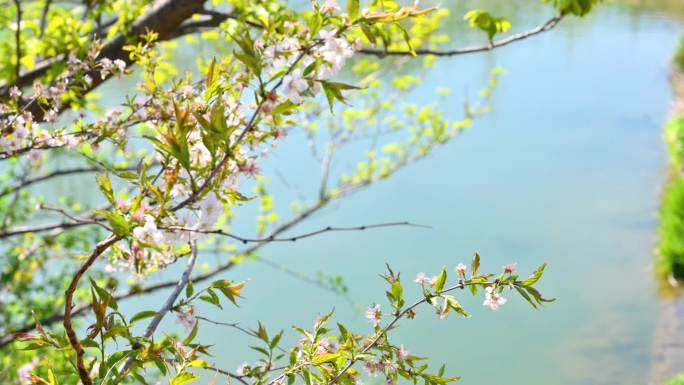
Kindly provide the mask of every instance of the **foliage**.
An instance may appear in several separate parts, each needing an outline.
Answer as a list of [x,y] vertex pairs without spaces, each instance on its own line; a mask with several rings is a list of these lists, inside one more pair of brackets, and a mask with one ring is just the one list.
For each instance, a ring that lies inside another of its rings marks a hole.
[[[536,309],[547,301],[535,286],[546,265],[520,280],[513,265],[506,265],[499,274],[481,273],[479,254],[468,267],[459,263],[455,278],[449,278],[446,268],[431,279],[419,273],[420,293],[409,303],[405,282],[390,269],[385,275],[390,312],[382,312],[380,303],[367,309],[372,331],[351,331],[341,321],[332,326],[332,313],[319,318],[312,329],[294,327],[303,339],[293,346],[283,346],[283,331],[273,333],[257,322],[253,329],[223,323],[258,340],[261,359],[232,373],[212,365],[211,346],[197,339],[201,324],[218,323],[201,316],[208,307],[235,312],[246,282],[221,278],[220,274],[242,263],[261,260],[256,253],[268,243],[296,241],[330,231],[356,231],[411,223],[366,224],[347,228],[332,227],[287,237],[282,234],[330,204],[387,178],[453,139],[485,113],[501,70],[497,67],[475,102],[466,104],[459,118],[442,112],[440,102],[419,104],[406,101],[438,57],[487,50],[551,29],[566,15],[584,15],[596,1],[550,1],[557,16],[533,32],[497,43],[496,38],[512,27],[510,21],[480,8],[463,15],[473,29],[487,37],[484,45],[474,50],[439,52],[440,44],[449,39],[439,29],[449,10],[393,2],[348,0],[345,11],[333,0],[297,10],[277,0],[181,1],[124,0],[75,3],[46,0],[8,3],[0,19],[0,154],[1,170],[0,207],[3,262],[0,274],[0,382],[14,384],[90,384],[147,383],[163,379],[174,385],[196,382],[202,370],[217,372],[245,385],[352,384],[360,379],[359,364],[371,375],[382,374],[389,385],[401,378],[430,385],[442,385],[459,379],[446,374],[444,367],[434,370],[389,337],[400,320],[413,318],[420,305],[430,307],[443,319],[450,313],[469,316],[454,295],[467,287],[473,295],[484,292],[484,305],[496,310],[506,303],[505,293],[514,291]],[[289,220],[278,212],[259,165],[290,132],[300,131],[310,139],[312,156],[320,163],[321,173],[316,200],[294,202]],[[32,188],[38,184],[78,175],[99,194],[91,201],[83,200],[75,187],[69,196],[55,197]],[[362,141],[372,143],[354,168],[331,176],[332,154]],[[131,315],[121,309],[118,302],[170,288],[166,301],[159,308],[141,309]],[[109,81],[132,86],[118,106],[108,109],[96,102],[96,88]],[[258,205],[256,238],[232,233],[237,212],[252,204]],[[175,50],[201,44],[211,44],[212,54],[198,54],[196,68],[175,62]],[[183,333],[157,331],[161,320],[172,313],[188,329]],[[337,274],[311,281],[342,294],[348,290]],[[177,280],[155,282],[156,274],[176,264],[186,265]],[[198,262],[213,252],[222,257],[199,274],[194,272]],[[409,69],[388,70],[418,56]]]

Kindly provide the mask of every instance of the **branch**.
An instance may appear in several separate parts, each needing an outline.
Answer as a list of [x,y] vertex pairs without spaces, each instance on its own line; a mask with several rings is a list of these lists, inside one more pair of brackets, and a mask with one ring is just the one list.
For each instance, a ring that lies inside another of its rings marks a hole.
[[65,301],[63,323],[67,336],[72,347],[76,354],[76,365],[83,385],[93,385],[89,372],[85,365],[83,358],[84,354],[84,350],[73,328],[72,321],[73,296],[78,286],[79,281],[83,275],[92,265],[98,257],[112,245],[122,238],[112,234],[106,239],[96,245],[95,249],[84,263],[74,275],[70,284],[65,293]]
[[160,229],[171,231],[183,231],[195,233],[218,235],[228,237],[241,242],[244,244],[251,243],[287,242],[294,242],[298,240],[315,236],[323,233],[330,232],[357,231],[362,231],[370,229],[386,227],[405,226],[430,228],[429,226],[421,225],[405,221],[401,222],[392,222],[351,227],[333,227],[329,226],[318,230],[290,237],[277,238],[273,235],[263,238],[247,238],[224,232],[222,229],[212,230],[204,230],[180,227],[160,227]]
[[46,0],[46,1],[41,14],[40,25],[40,31],[39,36],[41,39],[44,35],[45,29],[46,28],[47,16],[48,15],[50,6],[51,6],[52,0]]
[[[105,44],[101,50],[97,59],[108,58],[112,60],[119,59],[124,61],[128,65],[135,64],[128,52],[123,49],[124,45],[132,43],[126,37],[131,36],[138,36],[150,31],[158,32],[158,40],[163,41],[175,37],[174,33],[180,25],[201,10],[205,0],[157,0],[151,7],[149,11],[136,20],[126,34],[120,34]],[[92,83],[83,93],[87,93],[95,89],[114,75],[101,79],[100,70],[90,70],[88,74],[92,79]],[[33,103],[27,106],[27,110],[31,112],[37,121],[42,121],[45,112],[38,103]],[[59,114],[70,107],[70,103],[64,103],[58,110]],[[46,70],[51,67],[46,66]]]
[[[415,55],[431,55],[445,57],[489,51],[504,46],[553,29],[563,19],[564,15],[559,15],[552,18],[545,23],[531,30],[521,33],[513,35],[509,37],[487,45],[468,47],[460,49],[444,51],[425,49],[419,49],[415,50]],[[381,57],[390,56],[414,56],[414,53],[407,51],[397,51],[365,48],[358,51],[363,54]]]
[[[186,268],[171,294],[168,296],[166,301],[149,324],[143,336],[147,339],[151,338],[163,318],[172,308],[176,300],[187,284],[194,267],[198,254],[196,241],[191,241],[191,253]],[[119,383],[119,380],[124,376],[135,359],[133,355],[127,359],[119,372],[119,376],[115,383]]]
[[45,206],[42,202],[39,206],[39,209],[56,212],[61,214],[76,223],[79,223],[84,225],[91,224],[99,226],[105,229],[105,230],[112,231],[110,227],[94,219],[84,219],[78,218],[72,215],[65,210],[60,208],[54,208]]
[[[45,181],[53,178],[78,174],[102,171],[102,169],[97,167],[78,167],[73,169],[56,170],[44,175],[31,179],[25,180],[13,186],[9,186],[0,192],[0,198],[16,191],[37,183]],[[137,170],[137,167],[130,167],[126,168],[118,169],[115,171],[133,171]]]

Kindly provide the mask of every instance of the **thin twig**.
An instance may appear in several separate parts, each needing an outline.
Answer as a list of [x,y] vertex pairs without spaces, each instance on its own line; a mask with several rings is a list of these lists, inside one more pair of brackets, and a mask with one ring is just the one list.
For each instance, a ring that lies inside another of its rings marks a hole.
[[387,50],[367,48],[361,49],[359,53],[381,57],[390,56],[410,56],[431,55],[445,57],[489,51],[527,38],[553,29],[563,19],[564,15],[559,15],[552,18],[543,24],[531,30],[517,34],[511,36],[490,44],[479,46],[467,47],[459,49],[442,51],[441,50],[421,49],[416,49],[415,52],[401,50]]
[[263,238],[249,238],[238,236],[234,234],[225,232],[221,229],[211,230],[205,230],[181,227],[158,227],[163,230],[187,232],[216,235],[232,238],[245,244],[250,243],[288,242],[294,242],[298,240],[311,237],[328,232],[364,231],[364,230],[387,227],[405,226],[429,228],[429,226],[421,225],[404,221],[402,222],[392,222],[376,224],[356,226],[352,227],[333,227],[329,226],[318,230],[290,237],[277,238],[273,235]]
[[79,218],[74,216],[63,209],[59,208],[54,208],[47,206],[43,204],[39,204],[39,209],[56,212],[61,214],[76,223],[97,225],[109,231],[113,231],[110,227],[94,219],[83,218]]

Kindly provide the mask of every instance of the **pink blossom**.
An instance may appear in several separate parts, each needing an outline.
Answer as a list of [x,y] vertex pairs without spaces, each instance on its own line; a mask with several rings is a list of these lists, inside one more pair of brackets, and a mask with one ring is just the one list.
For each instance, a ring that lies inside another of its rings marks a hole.
[[414,282],[422,285],[427,283],[429,282],[429,278],[423,272],[419,272],[416,277],[414,281]]
[[456,268],[456,270],[457,274],[461,276],[465,276],[467,270],[467,266],[465,264],[461,263],[459,263]]
[[405,360],[407,359],[409,354],[403,344],[401,344],[397,352],[397,357],[401,360]]
[[364,367],[368,374],[373,377],[377,376],[377,375],[381,369],[382,365],[379,361],[372,360],[368,360],[370,361],[366,361]]
[[340,11],[340,8],[336,0],[325,0],[323,4],[319,10],[323,13],[332,13],[338,11]]
[[197,318],[192,314],[192,310],[187,313],[181,312],[175,312],[176,315],[178,319],[178,321],[187,331],[191,331],[195,326],[197,322]]
[[244,173],[249,176],[253,178],[257,176],[260,172],[261,171],[259,167],[256,162],[252,160],[248,160],[243,164],[238,166],[239,171]]
[[384,371],[389,374],[390,373],[395,373],[398,368],[398,364],[390,360],[385,360],[384,365]]
[[516,267],[517,263],[511,263],[513,264],[508,264],[504,266],[503,267],[505,273],[509,273],[510,274],[516,271]]

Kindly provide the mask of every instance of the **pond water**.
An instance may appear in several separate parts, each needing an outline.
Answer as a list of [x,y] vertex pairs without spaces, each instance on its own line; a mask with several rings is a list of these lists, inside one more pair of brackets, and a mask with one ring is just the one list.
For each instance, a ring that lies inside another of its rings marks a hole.
[[[403,220],[429,225],[432,229],[394,228],[354,233],[332,233],[292,244],[268,246],[259,255],[313,278],[318,272],[343,275],[353,301],[365,306],[384,301],[384,282],[378,277],[387,262],[410,279],[418,272],[436,273],[441,267],[468,261],[476,250],[482,255],[485,269],[496,270],[506,263],[516,262],[524,275],[545,261],[550,265],[540,286],[545,294],[558,300],[540,311],[534,311],[520,298],[513,298],[497,313],[482,308],[482,299],[463,295],[463,304],[473,313],[473,318],[440,320],[425,311],[397,332],[394,340],[404,344],[412,354],[429,356],[434,364],[445,362],[449,372],[463,376],[463,385],[498,384],[647,384],[658,302],[651,265],[656,238],[657,211],[666,162],[661,136],[670,101],[668,77],[669,59],[684,28],[684,11],[677,2],[632,2],[605,4],[584,20],[566,20],[556,30],[487,54],[440,59],[412,100],[431,98],[436,87],[448,85],[456,96],[479,89],[493,66],[500,65],[506,70],[493,99],[493,112],[475,123],[472,129],[425,160],[410,166],[389,180],[331,206],[297,229],[296,233],[329,225],[340,226]],[[240,308],[204,314],[214,319],[253,325],[260,319],[270,329],[286,329],[288,342],[296,339],[290,325],[311,326],[317,314],[336,308],[336,316],[349,322],[358,331],[371,331],[361,312],[344,299],[263,264],[246,263],[221,278],[250,281]],[[293,133],[264,166],[265,175],[282,175],[287,184],[274,177],[271,188],[285,217],[289,201],[302,193],[313,199],[317,190],[318,170],[308,155],[304,135]],[[199,340],[215,344],[216,366],[231,370],[255,354],[240,348],[251,340],[229,329],[207,325]],[[544,21],[543,15],[516,14],[520,2],[491,2],[505,14],[513,14],[514,27],[522,30]],[[128,308],[155,307],[164,296],[160,294],[126,304]],[[340,156],[332,167],[338,171],[350,168],[357,158]],[[457,96],[443,110],[457,118],[463,101]],[[172,319],[163,322],[167,329],[178,328]],[[418,297],[418,287],[407,291]]]

